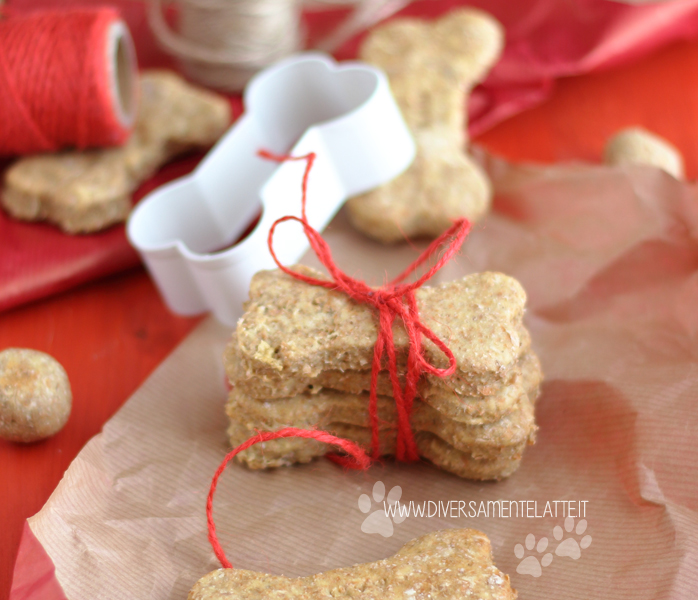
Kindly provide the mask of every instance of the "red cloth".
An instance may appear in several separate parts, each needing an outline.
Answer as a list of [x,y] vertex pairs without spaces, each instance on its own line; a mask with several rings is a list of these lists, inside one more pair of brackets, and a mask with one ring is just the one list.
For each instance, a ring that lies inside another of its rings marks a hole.
[[[48,224],[16,221],[0,210],[0,311],[66,290],[87,281],[112,273],[121,271],[139,264],[139,257],[126,240],[124,225],[120,225],[92,235],[71,236]],[[179,161],[166,167],[137,191],[135,198],[139,199],[151,190],[165,182],[190,172],[198,162],[200,155]]]
[[[470,99],[471,134],[477,134],[506,118],[540,102],[548,96],[556,78],[608,68],[629,62],[672,41],[698,36],[698,0],[672,0],[649,5],[631,5],[609,0],[577,0],[566,2],[555,0],[476,0],[468,3],[489,11],[503,23],[506,29],[507,45],[502,59],[483,86],[479,87]],[[87,236],[69,236],[48,225],[16,222],[0,211],[0,311],[65,290],[78,284],[137,265],[138,257],[126,241],[123,226],[114,227],[105,232]],[[148,28],[143,3],[137,0],[113,0],[109,3],[120,8],[134,35],[141,67],[171,65],[172,61],[158,48]],[[454,0],[419,0],[410,5],[399,14],[433,17],[465,2]],[[196,163],[189,159],[166,168],[138,190],[137,198],[166,181],[189,171]],[[311,41],[337,22],[344,12],[336,11],[306,14]],[[87,5],[85,0],[10,0],[9,7],[18,11],[47,7]],[[338,58],[354,58],[359,41],[355,38],[337,53]]]

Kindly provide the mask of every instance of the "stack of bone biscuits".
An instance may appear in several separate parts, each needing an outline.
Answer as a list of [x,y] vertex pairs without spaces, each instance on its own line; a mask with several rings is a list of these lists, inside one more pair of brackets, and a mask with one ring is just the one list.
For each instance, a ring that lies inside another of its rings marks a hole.
[[[237,446],[259,431],[272,431],[284,427],[319,428],[370,448],[371,432],[368,408],[372,361],[377,334],[377,317],[373,308],[356,303],[342,293],[302,282],[278,270],[258,272],[252,280],[249,302],[223,357],[232,388],[226,409],[231,422],[228,432],[232,446]],[[411,420],[420,455],[439,467],[465,478],[485,480],[505,478],[518,469],[525,446],[535,441],[534,404],[542,377],[539,361],[530,346],[530,337],[522,321],[527,296],[515,278],[488,271],[434,287],[424,287],[415,292],[421,320],[453,351],[457,365],[455,373],[446,379],[424,374],[420,380]],[[240,461],[255,469],[307,462],[333,449],[315,440],[286,438],[254,446],[237,455]],[[388,373],[382,370],[377,381],[381,455],[396,453],[396,409]],[[400,322],[393,327],[400,376],[405,374],[408,338]],[[429,340],[424,342],[424,354],[431,364],[444,369],[449,361]],[[319,278],[318,272],[298,265],[294,270]]]

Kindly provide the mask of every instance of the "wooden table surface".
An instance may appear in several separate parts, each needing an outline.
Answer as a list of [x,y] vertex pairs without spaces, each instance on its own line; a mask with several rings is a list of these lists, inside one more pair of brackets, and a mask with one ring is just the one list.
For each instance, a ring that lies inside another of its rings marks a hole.
[[[50,353],[64,365],[70,378],[74,397],[73,411],[67,426],[52,439],[26,446],[0,441],[0,600],[8,598],[16,553],[24,520],[39,511],[80,449],[103,425],[199,320],[180,318],[168,313],[144,271],[139,269],[81,287],[77,289],[0,315],[0,349],[13,346],[33,348]],[[605,139],[619,128],[640,124],[666,137],[683,151],[689,178],[698,175],[698,42],[676,44],[630,67],[561,81],[549,101],[504,123],[480,137],[476,142],[511,159],[552,162],[576,159],[598,161]]]

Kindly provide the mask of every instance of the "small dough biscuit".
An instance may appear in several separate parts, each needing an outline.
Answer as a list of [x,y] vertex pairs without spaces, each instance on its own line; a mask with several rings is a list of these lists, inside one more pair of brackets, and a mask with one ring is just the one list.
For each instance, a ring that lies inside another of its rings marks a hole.
[[30,349],[10,348],[0,352],[0,437],[14,442],[32,442],[49,437],[60,431],[67,421],[71,411],[72,395],[68,377],[62,366],[52,357],[44,353]]
[[611,165],[633,163],[650,165],[662,169],[680,180],[684,180],[684,165],[683,158],[679,150],[663,138],[641,127],[631,127],[618,132],[608,140],[604,152],[604,163]]

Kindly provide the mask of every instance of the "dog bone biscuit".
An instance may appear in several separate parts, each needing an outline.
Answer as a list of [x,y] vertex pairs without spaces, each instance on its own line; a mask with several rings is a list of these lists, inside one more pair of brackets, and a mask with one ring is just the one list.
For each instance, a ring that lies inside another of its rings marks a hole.
[[[371,370],[348,370],[326,369],[312,378],[302,374],[285,375],[283,371],[271,371],[257,372],[244,365],[235,339],[225,347],[224,363],[230,382],[252,397],[259,399],[267,399],[288,397],[304,392],[317,392],[324,388],[328,388],[355,393],[368,390],[370,386]],[[540,379],[540,366],[535,355],[530,349],[530,336],[523,327],[520,332],[522,355],[511,367],[500,372],[495,380],[474,380],[470,382],[459,381],[457,386],[449,379],[432,378],[420,381],[419,393],[423,395],[441,394],[447,392],[462,396],[464,402],[468,398],[474,402],[502,396],[520,373],[525,368],[529,377]],[[387,371],[381,371],[378,376],[377,389],[379,394],[392,395],[392,385]],[[399,377],[403,375],[406,367],[403,355],[398,362]]]
[[498,393],[479,397],[465,397],[452,390],[443,389],[447,386],[429,385],[420,385],[420,393],[424,401],[446,417],[455,421],[475,425],[493,423],[509,413],[516,405],[523,390],[531,403],[535,403],[539,395],[543,375],[539,359],[535,353],[528,351],[519,362],[520,368],[515,371],[508,385],[502,386]]
[[[420,380],[418,390],[422,398],[450,418],[467,423],[476,424],[496,421],[509,411],[518,400],[522,387],[533,401],[537,398],[542,377],[542,370],[537,356],[529,349],[500,382],[483,385],[471,395],[459,394],[450,387],[449,382],[436,378]],[[371,371],[341,371],[330,369],[311,379],[299,378],[285,378],[277,372],[261,376],[242,370],[235,344],[229,344],[226,350],[224,361],[231,384],[239,391],[252,398],[259,400],[269,400],[294,396],[303,393],[315,394],[326,388],[356,394],[370,390]],[[378,376],[377,394],[391,396],[393,392],[389,376],[384,370]]]
[[[303,283],[277,270],[259,272],[253,277],[245,313],[239,321],[231,343],[237,346],[236,352],[243,372],[259,377],[280,373],[285,378],[303,378],[311,380],[327,369],[343,371],[365,371],[370,369],[377,334],[375,314],[370,307],[356,303],[340,292]],[[421,319],[453,352],[457,365],[456,373],[447,380],[454,391],[469,390],[479,383],[485,385],[501,380],[520,358],[528,341],[522,323],[526,294],[515,279],[499,273],[485,272],[437,286],[420,288],[416,293]],[[435,365],[445,368],[447,360],[430,341],[424,341],[425,356]],[[394,329],[396,350],[404,356],[407,348],[407,336],[399,323]],[[297,271],[321,277],[315,270],[298,266]]]
[[362,59],[381,68],[387,73],[394,96],[416,140],[417,152],[414,162],[404,173],[385,185],[349,200],[347,204],[350,219],[357,228],[373,238],[386,243],[400,241],[406,236],[437,236],[449,227],[455,218],[466,217],[475,222],[486,213],[491,203],[491,186],[484,172],[465,152],[467,141],[465,109],[469,90],[483,78],[499,57],[503,43],[503,30],[499,23],[486,13],[472,9],[458,9],[431,23],[409,18],[397,19],[377,28],[368,36],[361,49]]
[[477,598],[483,600],[515,600],[517,593],[511,586],[508,576],[497,569],[493,563],[490,543],[486,535],[473,529],[451,529],[430,533],[408,543],[393,557],[375,562],[362,564],[295,579],[238,569],[218,569],[201,578],[190,591],[188,600],[317,600],[329,598],[360,598],[364,600],[424,600],[438,598],[442,600],[460,600],[466,598]]
[[0,437],[14,442],[33,442],[49,437],[62,429],[69,417],[72,405],[72,394],[67,374],[61,365],[51,356],[35,350],[16,348],[8,348],[0,353]]
[[620,131],[608,140],[604,150],[604,163],[612,165],[631,163],[648,164],[659,168],[679,179],[684,179],[684,169],[683,158],[679,150],[667,141],[659,136],[639,127],[632,127]]
[[[368,394],[349,394],[326,389],[315,395],[301,395],[290,398],[264,402],[253,400],[233,390],[226,408],[227,413],[232,421],[243,421],[249,430],[248,437],[257,429],[274,430],[284,427],[317,428],[323,429],[330,424],[340,423],[370,428]],[[482,454],[492,451],[496,452],[506,446],[519,446],[528,442],[535,430],[533,407],[526,394],[522,391],[514,411],[509,413],[496,422],[476,425],[462,423],[450,419],[426,403],[416,400],[412,416],[412,427],[414,431],[427,431],[438,436],[455,448],[462,450],[479,449]],[[378,414],[382,429],[393,429],[397,418],[394,400],[387,396],[378,396]],[[267,447],[274,442],[267,442]]]
[[[491,456],[476,455],[470,452],[457,450],[437,436],[428,432],[417,432],[414,437],[420,456],[426,459],[443,470],[465,479],[480,480],[500,480],[510,476],[519,468],[522,459],[524,446],[508,447]],[[248,467],[254,470],[288,466],[298,463],[307,463],[328,453],[334,451],[333,447],[313,440],[299,440],[292,438],[285,438],[265,443],[273,445],[261,451],[251,452],[245,451],[241,461]],[[372,435],[370,430],[365,427],[336,423],[331,425],[331,433],[339,437],[353,441],[365,448],[370,448]],[[386,456],[394,455],[397,442],[396,430],[386,430],[381,432],[381,448]],[[229,431],[230,440],[245,440],[251,434],[238,424],[231,424]]]
[[220,137],[230,123],[230,106],[224,98],[210,92],[193,87],[175,74],[165,71],[146,71],[141,78],[141,98],[136,127],[124,147],[80,152],[76,151],[37,155],[21,159],[8,168],[1,202],[9,214],[23,220],[48,220],[70,234],[94,232],[126,219],[131,209],[131,195],[142,181],[149,177],[168,160],[186,150],[210,146]]
[[427,432],[418,432],[415,437],[420,456],[424,458],[445,471],[464,479],[487,481],[497,481],[508,478],[519,468],[523,455],[523,447],[509,447],[492,457],[479,456],[473,453],[460,451],[453,448],[439,437]]
[[[307,394],[291,398],[264,402],[252,400],[233,389],[226,407],[231,423],[228,433],[233,447],[241,444],[257,431],[272,431],[284,427],[319,428],[369,447],[371,442],[368,408],[368,394],[348,394],[326,389],[312,396]],[[532,404],[523,391],[515,409],[497,422],[479,425],[469,425],[449,419],[426,403],[415,401],[411,427],[417,433],[417,443],[420,448],[419,434],[427,433],[442,440],[449,456],[441,457],[431,443],[427,444],[431,450],[430,461],[442,468],[454,461],[455,456],[464,457],[488,467],[487,478],[496,479],[506,476],[515,470],[526,446],[534,442],[536,429]],[[291,438],[271,441],[247,449],[236,458],[251,468],[262,468],[284,466],[299,462],[305,462],[325,454],[330,448],[313,440]],[[394,399],[379,395],[377,407],[380,425],[382,454],[395,454],[396,430],[389,424],[397,422]],[[482,478],[480,472],[463,473],[461,465],[461,475],[472,478]],[[492,471],[491,464],[495,460],[503,471]]]

